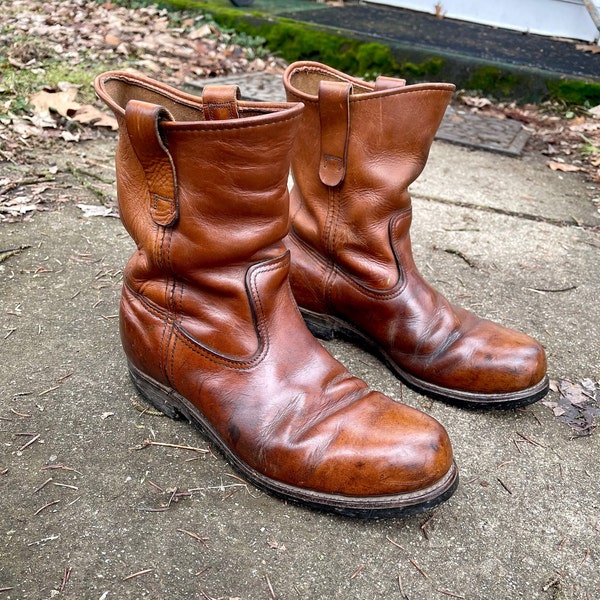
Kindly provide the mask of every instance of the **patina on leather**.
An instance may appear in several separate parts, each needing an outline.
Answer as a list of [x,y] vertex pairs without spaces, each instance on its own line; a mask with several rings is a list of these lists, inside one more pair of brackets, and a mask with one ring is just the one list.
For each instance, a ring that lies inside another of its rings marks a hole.
[[[380,76],[374,84],[355,79],[318,63],[302,62],[290,65],[283,76],[288,99],[305,103],[301,129],[295,141],[292,162],[294,185],[291,195],[292,230],[286,241],[292,255],[290,285],[312,331],[322,337],[345,337],[376,354],[407,384],[428,395],[465,406],[506,408],[531,403],[547,393],[546,360],[543,348],[533,338],[478,317],[452,304],[422,278],[413,260],[409,231],[412,217],[408,187],[423,171],[433,139],[455,87],[445,83],[406,85],[404,80]],[[343,170],[338,177],[323,178],[324,148],[344,147]],[[332,138],[332,132],[337,132],[338,144]]]
[[148,400],[173,418],[182,415],[197,425],[236,468],[255,484],[276,495],[322,509],[365,517],[408,514],[426,509],[450,496],[458,481],[446,430],[435,419],[369,389],[363,381],[354,377],[317,342],[305,326],[288,284],[289,254],[282,240],[289,230],[289,198],[287,188],[291,151],[303,108],[301,104],[244,102],[234,87],[205,88],[203,100],[137,75],[112,71],[96,78],[95,89],[116,115],[120,133],[116,160],[118,196],[121,219],[138,246],[125,269],[120,315],[121,338],[135,385]]

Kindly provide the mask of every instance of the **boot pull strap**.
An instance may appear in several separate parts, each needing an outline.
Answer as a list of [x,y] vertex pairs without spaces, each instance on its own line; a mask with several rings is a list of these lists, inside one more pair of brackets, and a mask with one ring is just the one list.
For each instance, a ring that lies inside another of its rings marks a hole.
[[239,118],[237,101],[241,98],[239,87],[235,85],[208,85],[203,89],[202,98],[204,113],[204,117],[206,121],[235,119]]
[[405,79],[394,78],[385,76],[380,76],[376,78],[375,87],[375,91],[378,91],[392,89],[403,87],[407,84]]
[[167,109],[161,106],[133,99],[128,101],[125,111],[125,117],[127,132],[134,151],[144,171],[151,199],[150,210],[151,217],[156,224],[166,227],[174,225],[178,217],[177,186],[175,170],[172,158],[161,136],[158,124],[162,121],[169,121],[173,120]]
[[322,183],[330,187],[338,186],[344,179],[346,171],[347,153],[350,124],[350,105],[349,100],[353,84],[345,82],[321,80],[319,86],[319,102],[321,133],[321,155],[319,173]]

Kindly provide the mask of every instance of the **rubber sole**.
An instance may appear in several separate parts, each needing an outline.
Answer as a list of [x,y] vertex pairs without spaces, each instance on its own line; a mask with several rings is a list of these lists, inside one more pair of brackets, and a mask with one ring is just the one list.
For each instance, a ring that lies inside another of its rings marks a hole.
[[197,408],[174,390],[163,385],[144,374],[129,363],[129,372],[134,385],[142,397],[158,410],[173,419],[185,419],[198,428],[205,438],[215,445],[228,462],[248,481],[260,489],[278,498],[314,509],[345,516],[369,519],[406,517],[428,511],[449,498],[458,487],[458,471],[454,462],[448,473],[432,486],[414,492],[394,495],[359,497],[323,493],[290,485],[270,478],[258,472],[243,461],[231,450]]
[[436,385],[423,380],[412,375],[401,369],[389,355],[372,340],[350,324],[329,315],[320,314],[301,308],[301,312],[308,328],[315,337],[326,340],[340,339],[354,344],[378,358],[395,376],[413,390],[436,400],[464,408],[484,410],[490,410],[499,409],[503,410],[521,407],[534,403],[544,397],[549,389],[549,381],[547,376],[534,386],[520,391],[501,394],[484,394],[457,390]]

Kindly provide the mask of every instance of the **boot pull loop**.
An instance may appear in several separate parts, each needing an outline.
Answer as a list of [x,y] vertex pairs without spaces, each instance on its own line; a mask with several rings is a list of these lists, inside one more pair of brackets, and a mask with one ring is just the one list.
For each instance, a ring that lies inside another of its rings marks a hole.
[[353,84],[339,81],[330,81],[322,80],[319,85],[319,102],[321,133],[321,155],[319,173],[322,183],[330,187],[338,186],[344,179],[346,171],[347,153],[350,124],[350,96]]
[[235,119],[239,118],[237,101],[241,98],[239,87],[235,85],[208,85],[203,89],[202,98],[204,113],[204,117],[206,121]]
[[128,100],[125,111],[125,117],[127,132],[134,151],[144,171],[150,195],[150,214],[155,224],[167,227],[174,225],[178,217],[179,212],[177,198],[177,183],[175,170],[172,158],[161,135],[159,127],[160,122],[173,120],[167,109],[161,106],[137,100]]
[[380,76],[376,78],[375,87],[375,91],[379,91],[400,88],[398,87],[403,87],[407,84],[405,79],[394,78],[385,76]]

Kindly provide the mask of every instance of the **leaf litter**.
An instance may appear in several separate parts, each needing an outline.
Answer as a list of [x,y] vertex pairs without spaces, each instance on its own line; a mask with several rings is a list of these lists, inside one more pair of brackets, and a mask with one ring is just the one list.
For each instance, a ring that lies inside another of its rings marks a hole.
[[587,378],[575,383],[567,378],[550,381],[550,387],[557,395],[557,401],[545,400],[541,403],[551,409],[558,420],[567,424],[574,430],[576,437],[591,436],[600,423],[600,383]]
[[[103,70],[126,69],[139,71],[179,88],[201,79],[251,72],[281,73],[286,64],[281,59],[269,54],[260,38],[248,38],[220,28],[203,14],[165,10],[153,5],[130,8],[113,1],[61,0],[4,0],[0,20],[0,46],[4,49],[0,61],[0,160],[23,164],[35,162],[41,149],[74,148],[78,143],[108,135],[117,128],[114,119],[94,97],[91,87],[92,78]],[[572,109],[552,103],[520,105],[499,102],[462,93],[457,99],[467,110],[499,118],[519,120],[531,135],[527,148],[548,157],[547,166],[561,176],[579,173],[600,184],[600,106]],[[48,201],[37,194],[24,193],[20,186],[3,191],[0,185],[0,222],[29,220],[36,211],[49,209]],[[600,197],[592,200],[600,207]]]
[[549,157],[547,166],[554,171],[571,172],[583,172],[588,178],[596,183],[600,183],[600,106],[568,108],[556,102],[546,102],[539,104],[527,104],[520,106],[513,102],[503,103],[494,103],[488,99],[461,94],[458,100],[471,111],[503,119],[511,119],[519,121],[530,134],[529,148]]
[[[117,127],[116,120],[95,97],[91,84],[94,76],[103,71],[128,69],[154,77],[177,88],[202,79],[240,73],[261,72],[282,73],[285,63],[262,48],[263,40],[224,31],[202,14],[164,10],[154,5],[130,8],[111,1],[90,2],[86,0],[4,0],[0,17],[0,141],[0,161],[17,167],[24,164],[28,178],[23,177],[24,168],[0,172],[0,222],[28,221],[38,211],[56,207],[56,201],[66,201],[57,190],[61,174],[69,174],[69,166],[56,167],[63,151],[82,154],[75,149],[82,142],[113,134]],[[108,208],[114,205],[114,199],[106,201],[103,190],[93,190],[103,205],[95,211],[83,207],[84,215],[115,215]],[[40,156],[44,154],[54,172],[53,177],[46,178],[46,190],[34,189],[30,180],[48,173],[48,165],[40,165]],[[54,199],[42,193],[50,188],[55,190]],[[81,174],[90,180],[92,168]]]

